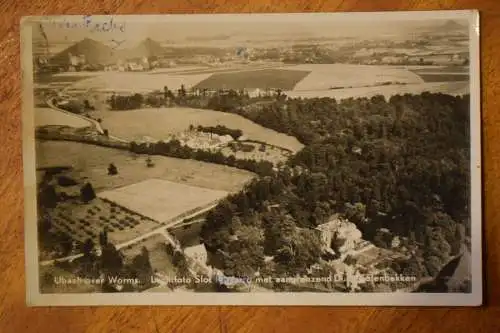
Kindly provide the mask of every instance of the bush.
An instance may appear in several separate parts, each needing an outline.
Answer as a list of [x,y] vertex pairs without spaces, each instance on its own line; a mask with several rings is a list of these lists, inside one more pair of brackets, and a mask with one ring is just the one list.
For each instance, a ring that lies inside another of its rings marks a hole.
[[78,183],[73,179],[67,176],[59,176],[58,178],[58,182],[59,186],[67,187],[70,186],[78,185]]

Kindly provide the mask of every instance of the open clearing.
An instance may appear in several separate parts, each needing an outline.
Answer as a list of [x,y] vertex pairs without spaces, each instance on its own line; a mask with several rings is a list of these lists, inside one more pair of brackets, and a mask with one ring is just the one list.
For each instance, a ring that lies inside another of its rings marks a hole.
[[[75,172],[82,177],[87,177],[92,184],[96,192],[112,189],[128,185],[152,178],[157,178],[190,185],[231,192],[240,190],[249,180],[253,178],[254,174],[247,171],[220,165],[190,160],[186,160],[160,156],[151,156],[155,166],[151,168],[146,167],[146,156],[134,154],[130,152],[87,144],[74,142],[56,141],[46,141],[36,140],[36,161],[37,167],[72,166]],[[110,163],[115,163],[119,174],[112,176],[107,175],[107,168]]]
[[87,127],[92,126],[91,122],[86,120],[79,116],[52,109],[53,108],[35,108],[35,126],[37,127],[41,126],[54,125],[67,126],[77,128]]
[[294,152],[302,149],[303,145],[294,137],[283,134],[259,125],[243,117],[233,114],[210,110],[175,107],[173,108],[144,109],[125,111],[99,111],[91,113],[94,118],[102,118],[102,127],[109,130],[110,135],[129,140],[142,141],[146,139],[163,140],[172,134],[177,134],[187,130],[190,125],[199,126],[210,126],[223,125],[232,129],[241,129],[244,135],[247,139],[265,142],[270,144],[288,149]]
[[278,89],[289,90],[294,88],[296,84],[309,74],[309,71],[297,69],[292,70],[288,69],[266,69],[242,71],[223,73],[217,73],[202,81],[195,86],[195,88],[220,89],[269,89],[273,88]]
[[162,223],[166,223],[171,221],[194,213],[216,204],[220,200],[228,196],[227,192],[198,187],[157,179],[149,179],[144,181],[113,190],[109,191],[99,192],[99,196]]

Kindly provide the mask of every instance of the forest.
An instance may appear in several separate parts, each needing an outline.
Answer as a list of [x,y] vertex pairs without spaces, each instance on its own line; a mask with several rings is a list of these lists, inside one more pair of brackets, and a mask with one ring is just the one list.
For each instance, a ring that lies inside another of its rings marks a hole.
[[[266,127],[297,137],[307,146],[291,158],[280,171],[256,180],[241,192],[230,197],[209,214],[201,236],[210,252],[223,254],[222,267],[227,274],[244,276],[265,269],[292,275],[305,273],[310,265],[319,261],[321,254],[316,226],[327,221],[334,214],[342,214],[357,225],[365,238],[380,247],[388,247],[388,243],[379,230],[386,229],[405,240],[407,247],[414,249],[412,260],[394,263],[394,270],[425,276],[433,276],[453,256],[459,253],[470,232],[469,195],[469,96],[454,97],[442,94],[423,93],[419,95],[394,96],[387,101],[383,96],[338,101],[329,98],[307,99],[278,99],[259,108],[247,108],[237,94],[218,97],[219,109],[240,114]],[[264,264],[266,256],[274,256],[273,267]]]

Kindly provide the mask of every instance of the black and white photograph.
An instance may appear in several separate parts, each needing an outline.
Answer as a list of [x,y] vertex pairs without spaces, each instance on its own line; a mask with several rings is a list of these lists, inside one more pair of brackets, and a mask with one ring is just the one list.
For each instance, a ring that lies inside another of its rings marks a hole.
[[282,14],[82,15],[24,17],[21,24],[23,151],[25,186],[25,237],[28,305],[372,305],[480,305],[482,301],[481,228],[481,153],[478,12],[464,11]]

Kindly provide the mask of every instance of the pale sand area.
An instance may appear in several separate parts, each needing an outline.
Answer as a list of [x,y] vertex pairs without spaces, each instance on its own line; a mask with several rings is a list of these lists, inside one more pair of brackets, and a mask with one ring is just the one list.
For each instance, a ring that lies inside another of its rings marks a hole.
[[161,223],[167,222],[184,214],[205,208],[213,204],[219,200],[227,196],[229,192],[215,190],[187,185],[159,179],[149,179],[144,181],[110,191],[106,191],[99,193],[99,197],[112,201],[124,207],[148,217]]

